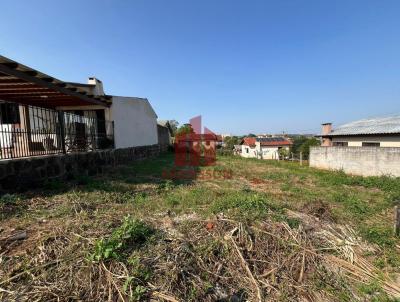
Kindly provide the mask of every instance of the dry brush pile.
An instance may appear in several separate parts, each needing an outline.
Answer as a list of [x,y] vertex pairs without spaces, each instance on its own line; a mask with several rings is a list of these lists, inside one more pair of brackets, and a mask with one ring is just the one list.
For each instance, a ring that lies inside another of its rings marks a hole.
[[55,227],[51,236],[30,249],[23,255],[13,254],[13,247],[22,244],[5,237],[1,240],[0,301],[133,301],[137,300],[166,301],[363,301],[374,298],[375,292],[368,297],[361,295],[355,288],[361,284],[379,283],[383,291],[379,297],[400,297],[400,288],[393,278],[377,270],[364,255],[376,252],[377,248],[362,243],[349,228],[320,221],[313,216],[292,212],[290,215],[301,221],[299,225],[291,228],[287,222],[266,219],[261,222],[240,222],[220,215],[209,220],[202,219],[195,214],[175,216],[168,213],[147,218],[145,222],[127,216],[122,223],[115,221],[115,231],[96,234],[91,231],[73,229],[67,230]]

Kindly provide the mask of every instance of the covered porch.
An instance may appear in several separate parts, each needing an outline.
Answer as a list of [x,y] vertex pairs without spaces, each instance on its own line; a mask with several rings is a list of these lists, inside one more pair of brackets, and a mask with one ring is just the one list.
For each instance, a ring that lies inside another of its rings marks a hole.
[[[0,56],[0,160],[32,156],[62,153],[90,151],[99,149],[114,148],[113,122],[107,119],[106,111],[110,105],[110,99],[106,96],[99,96],[90,94],[90,90],[68,83],[64,82],[21,64],[7,58]],[[75,108],[82,108],[80,111]]]

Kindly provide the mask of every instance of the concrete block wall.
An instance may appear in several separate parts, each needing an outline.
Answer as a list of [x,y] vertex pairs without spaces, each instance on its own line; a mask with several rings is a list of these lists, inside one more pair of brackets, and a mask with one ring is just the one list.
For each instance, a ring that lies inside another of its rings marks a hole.
[[366,147],[312,147],[310,151],[310,157],[309,162],[311,167],[332,170],[343,170],[345,173],[364,176],[380,176],[384,175],[400,177],[400,148]]
[[23,191],[43,185],[47,180],[56,179],[71,179],[79,175],[94,175],[103,173],[106,169],[114,166],[148,158],[155,157],[165,150],[164,146],[157,145],[135,147],[109,150],[102,150],[90,152],[63,154],[7,160],[0,161],[0,193],[19,191]]

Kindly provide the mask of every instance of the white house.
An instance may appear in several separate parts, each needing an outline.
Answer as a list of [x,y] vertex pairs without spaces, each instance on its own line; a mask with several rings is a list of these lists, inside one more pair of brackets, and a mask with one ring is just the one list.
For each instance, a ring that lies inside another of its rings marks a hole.
[[378,117],[359,120],[345,124],[333,129],[331,123],[326,123],[322,124],[322,146],[327,147],[333,146],[356,147],[400,147],[400,115],[393,115],[395,116]]
[[55,109],[66,111],[72,111],[75,113],[82,111],[84,116],[91,116],[96,112],[104,110],[104,116],[105,120],[113,121],[114,131],[114,142],[115,148],[124,148],[138,146],[152,145],[158,143],[157,125],[157,116],[149,101],[145,98],[116,96],[104,94],[103,83],[95,77],[88,78],[88,84],[74,83],[69,83],[70,85],[78,87],[84,90],[90,95],[108,97],[108,106],[95,105],[75,106],[59,106]]
[[281,137],[265,137],[261,138],[257,137],[244,137],[241,143],[241,156],[247,158],[269,159],[273,159],[280,160],[279,154],[281,149],[287,150],[289,153],[289,149],[292,144],[290,141],[285,138]]
[[148,100],[144,98],[115,96],[105,94],[102,81],[94,77],[90,77],[87,84],[67,82],[60,80],[0,55],[0,159],[5,159],[41,155],[75,152],[81,152],[112,148],[123,148],[158,144],[157,125],[157,116]]

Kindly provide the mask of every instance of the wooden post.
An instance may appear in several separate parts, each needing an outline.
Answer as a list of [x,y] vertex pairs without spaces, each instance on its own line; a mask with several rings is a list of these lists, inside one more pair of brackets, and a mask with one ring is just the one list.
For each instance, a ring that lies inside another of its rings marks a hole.
[[300,165],[302,165],[302,152],[300,152]]
[[394,227],[394,232],[396,236],[400,236],[400,205],[396,205],[398,206],[395,206],[395,210],[394,214],[395,218]]
[[64,116],[64,112],[62,111],[58,111],[58,117],[60,130],[61,148],[63,153],[66,154],[65,135],[65,129]]

